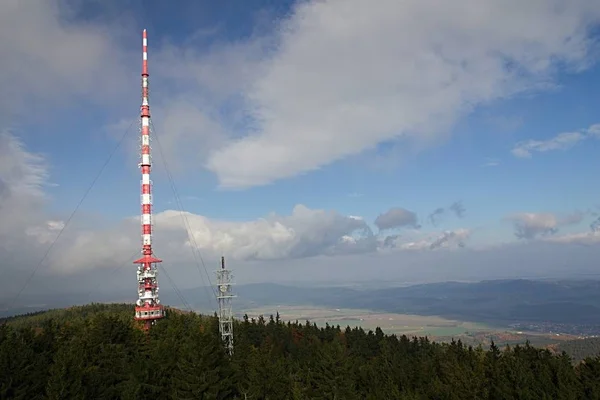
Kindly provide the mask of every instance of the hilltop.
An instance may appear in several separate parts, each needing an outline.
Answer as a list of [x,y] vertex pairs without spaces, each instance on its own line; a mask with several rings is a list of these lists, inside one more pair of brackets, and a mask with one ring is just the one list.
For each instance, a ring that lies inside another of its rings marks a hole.
[[589,359],[574,367],[567,355],[555,356],[549,351],[526,345],[501,350],[493,344],[489,350],[467,346],[459,341],[443,344],[431,342],[426,338],[386,335],[379,329],[367,332],[359,328],[321,327],[308,323],[283,323],[277,316],[252,320],[245,318],[235,323],[236,343],[234,356],[229,358],[221,347],[216,318],[189,313],[170,312],[146,336],[132,320],[133,306],[126,304],[94,304],[9,318],[0,329],[0,398],[58,399],[111,398],[134,399],[159,398],[206,398],[229,399],[256,398],[283,399],[340,398],[349,399],[379,399],[480,398],[484,399],[543,398],[594,398],[600,395],[596,382],[600,359]]

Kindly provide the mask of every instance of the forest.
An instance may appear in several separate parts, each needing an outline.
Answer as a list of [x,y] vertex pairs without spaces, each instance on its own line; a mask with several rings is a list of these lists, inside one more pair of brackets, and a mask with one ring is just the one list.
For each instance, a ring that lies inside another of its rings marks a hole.
[[570,355],[574,362],[578,362],[592,355],[600,355],[600,338],[596,337],[592,337],[590,338],[571,340],[560,343],[557,347],[557,350],[561,352],[563,351]]
[[500,349],[494,344],[488,349],[466,346],[459,341],[444,344],[432,342],[426,338],[386,335],[379,329],[366,332],[360,328],[320,327],[310,323],[284,323],[278,317],[246,319],[235,322],[235,352],[231,357],[222,349],[216,316],[206,316],[169,309],[167,316],[146,334],[132,319],[133,306],[126,304],[94,304],[5,319],[0,324],[0,399],[346,399],[600,399],[600,358],[589,358],[575,365],[567,354],[556,355],[528,344]]

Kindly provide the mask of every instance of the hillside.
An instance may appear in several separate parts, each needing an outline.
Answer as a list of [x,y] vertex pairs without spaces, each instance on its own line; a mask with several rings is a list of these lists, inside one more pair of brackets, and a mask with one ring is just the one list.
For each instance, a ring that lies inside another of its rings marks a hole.
[[318,327],[310,324],[281,323],[278,318],[236,321],[236,348],[232,358],[227,357],[220,345],[216,321],[213,317],[171,311],[147,336],[131,320],[133,307],[125,304],[111,305],[94,304],[8,319],[0,328],[0,398],[55,399],[145,399],[149,398],[286,399],[340,398],[347,399],[428,399],[479,398],[483,399],[596,398],[600,395],[599,377],[600,359],[591,359],[574,367],[567,356],[553,356],[550,351],[520,345],[503,351],[493,346],[490,350],[468,347],[459,342],[444,344],[433,343],[425,338],[386,336],[379,330],[366,332],[358,328]]
[[573,340],[560,343],[555,346],[557,352],[566,352],[576,363],[589,357],[596,357],[600,355],[600,338],[597,337]]

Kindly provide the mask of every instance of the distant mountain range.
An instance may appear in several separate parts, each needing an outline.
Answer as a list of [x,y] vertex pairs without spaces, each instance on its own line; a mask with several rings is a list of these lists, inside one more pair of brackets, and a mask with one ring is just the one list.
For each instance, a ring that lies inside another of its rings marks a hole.
[[[424,315],[434,315],[466,321],[483,322],[503,326],[518,323],[579,325],[600,325],[600,281],[541,281],[518,279],[514,280],[492,280],[473,283],[457,282],[434,283],[392,288],[364,289],[341,287],[299,287],[269,283],[241,285],[234,287],[238,297],[233,301],[236,310],[267,306],[286,305],[309,305],[339,308],[367,309],[375,311]],[[52,303],[39,304],[43,301],[48,302],[48,297],[27,297],[28,303],[38,305],[1,312],[0,316],[78,304],[89,303],[89,296],[70,295],[52,299]],[[207,288],[182,290],[183,297],[195,308],[205,310],[214,310],[216,304]],[[161,295],[163,303],[181,307],[181,297],[170,291],[163,291]],[[130,297],[121,293],[96,297],[95,301],[126,301]]]
[[[370,309],[368,310],[425,315],[434,315],[468,321],[493,323],[499,325],[507,325],[517,323],[539,323],[593,325],[600,325],[600,281],[544,281],[522,280],[493,280],[474,283],[450,282],[414,285],[405,287],[363,290],[339,287],[325,288],[296,287],[269,283],[243,285],[236,287],[238,298],[234,301],[237,309],[273,305],[309,305],[345,308]],[[190,299],[198,298],[199,290],[184,291],[184,296]]]

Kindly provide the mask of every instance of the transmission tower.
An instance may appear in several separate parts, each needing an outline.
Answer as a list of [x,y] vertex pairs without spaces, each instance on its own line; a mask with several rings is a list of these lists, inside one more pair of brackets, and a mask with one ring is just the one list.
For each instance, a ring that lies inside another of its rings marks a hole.
[[137,271],[138,293],[135,310],[135,319],[144,322],[144,329],[149,330],[156,320],[164,317],[164,310],[158,297],[157,264],[163,261],[153,256],[152,241],[152,183],[150,179],[151,160],[150,149],[150,112],[148,79],[147,32],[143,29],[142,52],[142,95],[140,136],[141,160],[139,164],[142,176],[141,187],[141,214],[142,236],[142,257],[135,261],[134,264],[139,264]]
[[233,324],[232,299],[236,296],[232,293],[233,277],[232,271],[225,268],[225,258],[221,257],[221,269],[215,271],[217,275],[217,281],[219,312],[218,316],[219,320],[219,329],[222,340],[229,355],[233,354],[234,341]]

